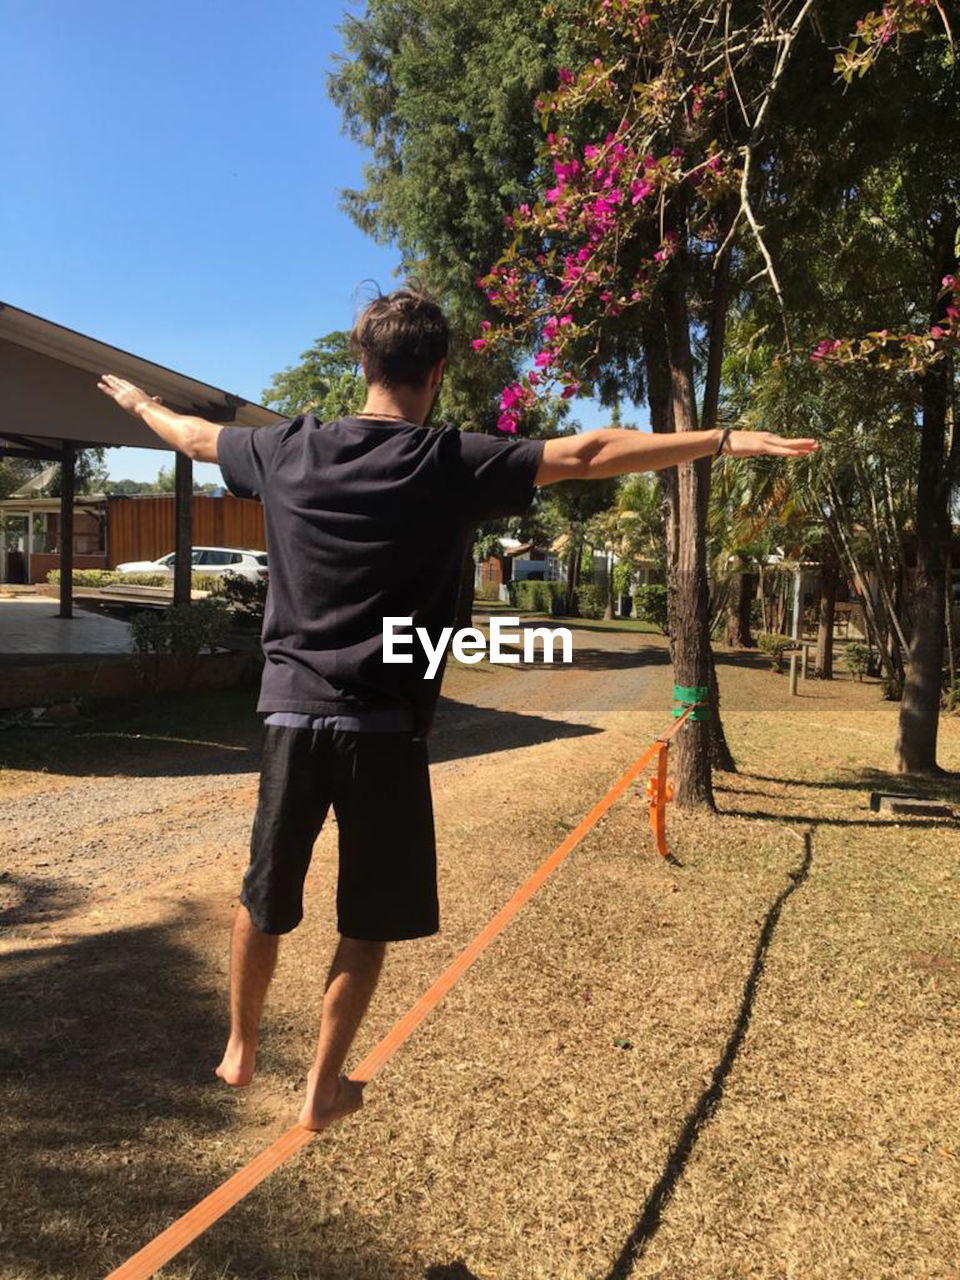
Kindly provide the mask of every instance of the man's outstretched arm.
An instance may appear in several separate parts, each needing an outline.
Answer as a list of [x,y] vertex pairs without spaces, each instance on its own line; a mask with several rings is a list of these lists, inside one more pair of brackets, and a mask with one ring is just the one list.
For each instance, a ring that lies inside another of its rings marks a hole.
[[173,448],[199,462],[217,462],[217,440],[222,427],[198,417],[179,414],[163,406],[154,398],[134,384],[111,374],[102,374],[97,387],[113,399],[121,408],[143,420],[148,427]]
[[780,436],[760,431],[728,431],[725,441],[723,429],[669,433],[644,433],[634,430],[612,428],[548,440],[545,444],[535,483],[541,486],[572,479],[603,479],[631,473],[664,469],[715,454],[723,440],[723,453],[736,457],[765,456],[794,458],[805,456],[819,448],[816,440]]

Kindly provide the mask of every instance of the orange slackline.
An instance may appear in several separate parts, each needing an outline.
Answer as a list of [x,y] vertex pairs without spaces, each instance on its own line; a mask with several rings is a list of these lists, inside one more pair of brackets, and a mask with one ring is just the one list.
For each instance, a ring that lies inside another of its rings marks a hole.
[[[689,705],[665,736],[650,746],[480,932],[352,1073],[349,1079],[364,1083],[371,1080],[439,1003],[483,951],[508,924],[664,746],[686,722],[694,707]],[[297,1124],[109,1275],[106,1280],[146,1280],[199,1236],[316,1135]]]

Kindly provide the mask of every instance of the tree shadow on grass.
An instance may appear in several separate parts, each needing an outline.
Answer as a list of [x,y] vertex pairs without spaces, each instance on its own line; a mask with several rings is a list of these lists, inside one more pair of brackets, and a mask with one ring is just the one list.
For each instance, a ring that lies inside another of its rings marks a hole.
[[750,772],[740,771],[739,777],[754,781],[785,786],[860,792],[881,791],[887,794],[920,799],[941,799],[960,805],[960,773],[945,773],[941,775],[907,775],[888,770],[865,767],[847,777],[827,780],[777,777]]
[[956,829],[958,820],[951,818],[929,818],[879,814],[862,818],[831,818],[820,815],[736,808],[721,809],[722,816],[812,826],[847,828],[856,827],[872,827],[881,829],[889,823],[899,827]]
[[620,1253],[606,1273],[604,1280],[626,1280],[661,1226],[663,1213],[672,1197],[694,1151],[703,1129],[712,1119],[723,1100],[726,1084],[747,1035],[758,990],[764,971],[767,956],[786,900],[807,880],[813,860],[813,833],[809,829],[804,835],[804,855],[798,866],[787,874],[789,881],[767,910],[755,948],[753,961],[744,986],[735,1023],[707,1086],[686,1118],[678,1136],[668,1154],[659,1179],[650,1192],[635,1226],[626,1239]]

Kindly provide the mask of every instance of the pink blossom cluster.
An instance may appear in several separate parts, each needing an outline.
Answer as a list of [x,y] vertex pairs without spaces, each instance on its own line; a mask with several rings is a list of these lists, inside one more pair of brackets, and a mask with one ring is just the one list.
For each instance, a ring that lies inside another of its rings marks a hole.
[[861,339],[822,339],[809,355],[812,361],[820,363],[858,363],[869,359],[884,369],[917,372],[941,358],[947,345],[960,342],[960,277],[952,274],[943,277],[942,288],[946,297],[943,318],[929,327],[924,333],[892,333],[886,329],[871,332]]
[[934,0],[889,0],[879,11],[873,10],[856,22],[853,43],[837,55],[836,68],[848,82],[856,75],[862,75],[870,68],[881,52],[896,36],[905,35],[922,29],[936,5]]
[[809,357],[813,361],[819,361],[826,358],[843,347],[843,342],[840,340],[823,339],[818,344]]

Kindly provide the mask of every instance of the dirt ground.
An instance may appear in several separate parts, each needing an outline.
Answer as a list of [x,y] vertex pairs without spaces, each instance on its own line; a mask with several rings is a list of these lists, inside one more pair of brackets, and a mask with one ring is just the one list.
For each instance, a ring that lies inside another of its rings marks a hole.
[[[799,698],[754,655],[724,655],[719,669],[725,723],[740,771],[717,777],[718,818],[669,813],[673,866],[654,856],[640,787],[619,802],[369,1088],[364,1112],[311,1144],[161,1273],[173,1280],[627,1280],[959,1278],[960,1199],[960,948],[957,941],[960,836],[953,818],[883,818],[869,811],[869,791],[904,786],[887,772],[897,713],[870,683],[804,684]],[[247,1092],[230,1092],[212,1077],[225,1033],[226,946],[255,798],[258,728],[250,692],[186,697],[104,713],[74,728],[0,734],[4,853],[0,871],[2,1058],[0,1065],[0,1275],[5,1280],[101,1277],[292,1124],[310,1058],[332,939],[336,828],[318,840],[303,926],[285,943],[264,1027],[259,1078]],[[450,668],[431,749],[441,868],[442,933],[394,948],[355,1054],[358,1061],[669,721],[670,672],[662,639],[595,625],[575,632],[575,667]],[[943,720],[941,761],[960,769],[960,725]],[[960,801],[954,781],[918,790]]]

